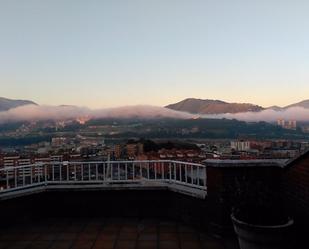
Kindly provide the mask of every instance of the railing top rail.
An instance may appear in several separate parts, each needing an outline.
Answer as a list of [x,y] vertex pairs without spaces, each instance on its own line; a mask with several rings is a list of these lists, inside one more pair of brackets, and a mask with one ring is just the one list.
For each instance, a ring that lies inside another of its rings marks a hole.
[[35,163],[37,164],[22,165],[16,166],[12,166],[0,168],[0,172],[2,171],[6,171],[10,170],[19,169],[33,167],[43,166],[44,164],[46,165],[47,163]]
[[170,162],[180,164],[184,164],[188,165],[201,167],[206,168],[206,166],[202,164],[189,162],[182,161],[170,160],[168,161]]
[[72,165],[81,164],[79,165],[86,164],[132,164],[137,163],[135,164],[142,163],[174,163],[184,165],[196,166],[199,167],[206,168],[206,166],[202,164],[181,161],[171,160],[123,160],[119,161],[70,161],[65,161],[59,162],[55,161],[49,162],[39,162],[32,164],[26,165],[12,166],[0,168],[0,172],[3,171],[26,168],[33,167],[37,167],[47,165]]
[[96,163],[107,163],[111,164],[126,163],[164,163],[171,163],[184,164],[191,165],[195,166],[206,167],[205,165],[196,163],[182,161],[172,160],[121,160],[117,161],[75,161],[69,161],[65,163],[72,164],[84,164],[91,163],[89,164]]

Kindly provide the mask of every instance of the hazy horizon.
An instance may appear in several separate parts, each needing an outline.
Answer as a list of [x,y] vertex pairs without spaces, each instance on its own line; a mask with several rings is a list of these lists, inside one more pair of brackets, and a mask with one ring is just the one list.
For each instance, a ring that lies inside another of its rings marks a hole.
[[233,104],[233,103],[246,104],[251,104],[259,106],[266,109],[271,107],[276,106],[284,108],[290,105],[298,103],[304,101],[309,101],[309,97],[306,99],[302,99],[292,103],[288,103],[287,105],[281,106],[275,103],[273,105],[269,106],[263,106],[258,103],[241,102],[239,101],[230,102],[223,99],[207,98],[198,98],[193,96],[185,98],[185,99],[176,100],[176,102],[169,102],[168,104],[164,105],[154,105],[150,103],[146,104],[131,104],[129,103],[121,105],[116,105],[108,107],[100,106],[92,107],[88,105],[79,105],[78,103],[74,104],[75,103],[67,104],[63,103],[57,104],[52,104],[54,103],[48,104],[44,103],[40,103],[32,99],[28,99],[24,98],[23,97],[14,99],[15,98],[9,98],[6,96],[0,96],[0,98],[3,98],[13,100],[19,100],[32,101],[36,104],[43,106],[67,106],[65,105],[72,106],[95,109],[110,108],[116,108],[128,106],[153,106],[164,107],[168,105],[177,103],[182,101],[186,99],[207,100],[222,101]]
[[270,109],[266,109],[258,112],[220,113],[222,114],[194,114],[186,112],[174,110],[162,107],[146,105],[124,106],[110,108],[90,109],[90,108],[75,106],[61,106],[33,105],[24,105],[4,111],[0,111],[0,124],[14,122],[25,121],[64,120],[71,120],[79,118],[95,119],[99,118],[147,118],[145,119],[162,118],[189,119],[203,118],[201,119],[236,119],[241,121],[252,122],[266,121],[267,122],[275,122],[279,119],[284,119],[309,122],[309,109],[301,107],[290,107],[290,108],[278,111]]
[[253,103],[266,107],[274,105],[285,106],[308,98],[309,66],[309,34],[307,30],[309,23],[309,2],[301,0],[287,0],[279,2],[275,0],[250,1],[206,0],[167,0],[147,1],[137,0],[127,1],[117,0],[113,1],[33,0],[22,1],[14,0],[2,0],[0,4],[0,32],[1,36],[0,55],[0,76],[1,96],[16,99],[29,99],[44,105],[69,105],[88,106],[92,108],[104,108],[127,105],[150,105],[163,106],[191,97],[205,99],[218,99],[230,102]]

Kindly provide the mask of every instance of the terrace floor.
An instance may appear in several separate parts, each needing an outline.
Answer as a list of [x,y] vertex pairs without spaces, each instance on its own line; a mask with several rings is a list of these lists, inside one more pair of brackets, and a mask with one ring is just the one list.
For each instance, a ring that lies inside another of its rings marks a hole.
[[146,219],[94,218],[51,218],[46,220],[38,221],[28,223],[24,222],[18,225],[14,225],[0,229],[0,249],[36,249],[111,249],[137,249],[141,248],[146,249],[238,249],[237,243],[234,239],[217,239],[210,236],[206,233],[178,222],[153,219]]

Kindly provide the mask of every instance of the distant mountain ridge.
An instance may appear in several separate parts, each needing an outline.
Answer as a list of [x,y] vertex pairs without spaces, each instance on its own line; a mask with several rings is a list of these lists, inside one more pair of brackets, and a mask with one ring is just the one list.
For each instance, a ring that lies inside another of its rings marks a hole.
[[290,108],[295,107],[301,107],[307,109],[309,109],[309,98],[308,100],[304,100],[300,102],[288,105],[288,106],[283,107],[277,106],[272,106],[265,109],[271,109],[277,111],[283,111]]
[[[230,113],[232,114],[246,112],[259,112],[265,110],[283,111],[289,108],[296,107],[301,107],[309,110],[309,99],[293,104],[288,105],[284,107],[279,106],[275,105],[270,107],[265,108],[261,106],[249,103],[231,103],[220,100],[204,99],[188,98],[176,103],[165,106],[165,108],[177,111],[189,113],[194,114],[221,114]],[[0,97],[0,111],[6,111],[20,106],[27,105],[39,105],[31,100],[17,100]],[[70,105],[61,105],[57,107],[74,107],[76,106]]]
[[302,107],[304,108],[309,109],[309,99],[307,100],[306,100],[293,104],[289,105],[283,108],[285,109],[293,107]]
[[188,98],[179,102],[165,106],[170,109],[195,114],[219,114],[230,113],[253,112],[258,112],[269,109],[276,111],[282,111],[292,107],[301,107],[309,109],[309,99],[293,104],[284,107],[276,106],[276,105],[266,108],[258,105],[247,103],[230,103],[220,100],[202,99]]
[[230,103],[219,100],[201,99],[188,98],[184,100],[177,103],[166,106],[166,108],[172,109],[174,110],[187,112],[195,114],[217,114],[230,113],[251,112],[258,112],[266,109],[260,106],[248,103]]
[[268,109],[276,111],[280,111],[284,110],[284,108],[276,105],[272,106],[271,106],[265,109]]
[[6,111],[10,109],[15,108],[20,106],[32,104],[33,105],[38,105],[34,102],[29,100],[17,100],[9,99],[1,97],[0,98],[0,111]]

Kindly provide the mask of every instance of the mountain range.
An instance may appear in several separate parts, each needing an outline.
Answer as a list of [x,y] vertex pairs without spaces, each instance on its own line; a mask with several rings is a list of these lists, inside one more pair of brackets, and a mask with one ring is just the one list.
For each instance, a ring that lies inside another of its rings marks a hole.
[[292,104],[284,107],[276,106],[272,106],[267,108],[257,105],[249,103],[230,103],[219,100],[203,99],[188,98],[177,103],[171,104],[166,106],[166,108],[178,111],[186,112],[194,114],[222,114],[229,113],[236,114],[234,113],[255,112],[259,112],[264,110],[271,109],[277,111],[282,111],[292,107],[301,107],[309,109],[309,100],[305,100],[298,103]]
[[34,102],[29,100],[14,100],[1,97],[0,98],[0,111],[6,111],[10,109],[15,108],[19,106],[27,105],[31,104],[34,105],[38,105]]
[[306,100],[299,102],[295,104],[292,104],[283,108],[283,109],[287,109],[293,107],[302,107],[308,109],[309,109],[309,100]]
[[[188,98],[177,103],[171,104],[166,106],[166,108],[177,111],[190,113],[193,114],[220,114],[229,113],[236,114],[234,113],[255,112],[259,112],[264,110],[271,109],[277,111],[282,111],[292,107],[301,107],[309,109],[309,99],[293,104],[284,107],[276,106],[272,106],[267,108],[257,105],[249,103],[231,103],[220,100],[202,99]],[[38,105],[34,102],[29,100],[16,100],[0,97],[0,111],[6,111],[10,109],[25,105]]]
[[166,108],[173,109],[173,110],[182,111],[195,114],[216,114],[229,113],[252,112],[258,112],[264,110],[264,108],[260,106],[246,103],[228,103],[220,100],[200,99],[188,98],[177,103],[166,106]]

